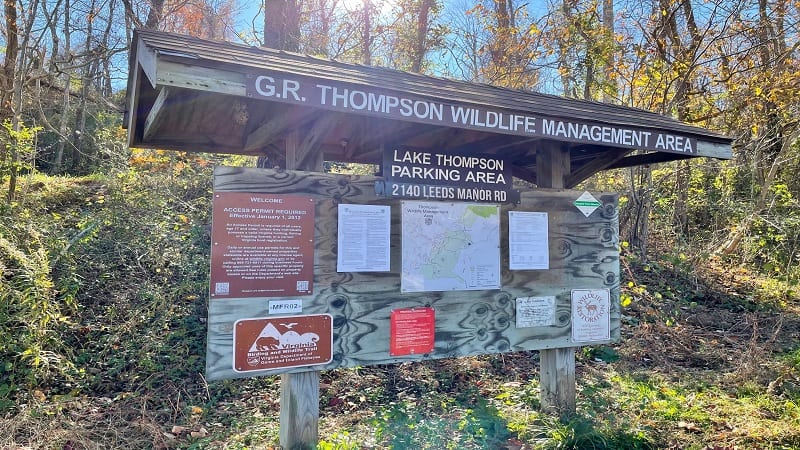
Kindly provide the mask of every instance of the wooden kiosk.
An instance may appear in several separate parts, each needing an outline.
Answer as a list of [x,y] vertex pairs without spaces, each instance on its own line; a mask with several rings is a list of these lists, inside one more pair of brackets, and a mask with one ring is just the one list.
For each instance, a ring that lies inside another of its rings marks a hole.
[[[260,156],[268,169],[221,167],[215,168],[207,364],[208,380],[281,374],[281,444],[284,448],[309,447],[317,442],[319,371],[336,368],[527,350],[540,350],[542,406],[555,413],[568,414],[575,409],[575,347],[617,341],[620,337],[618,195],[570,190],[597,171],[695,157],[731,158],[731,141],[726,137],[646,111],[438,78],[172,34],[138,30],[131,50],[126,122],[130,146]],[[369,163],[381,168],[375,175],[347,176],[322,173],[325,161]]]

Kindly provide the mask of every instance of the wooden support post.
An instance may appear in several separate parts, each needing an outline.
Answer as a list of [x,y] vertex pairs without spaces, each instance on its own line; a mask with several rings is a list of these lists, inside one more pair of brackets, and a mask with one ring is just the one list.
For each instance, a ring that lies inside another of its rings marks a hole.
[[287,450],[304,449],[314,449],[318,442],[319,400],[320,371],[315,371],[281,375],[280,422],[280,444],[282,448]]
[[[540,399],[543,411],[558,415],[563,418],[574,415],[576,408],[575,348],[560,348],[540,350]],[[563,189],[565,185],[565,180],[570,172],[570,156],[567,148],[556,144],[544,145],[537,150],[537,187]]]
[[563,418],[574,415],[576,410],[576,387],[575,364],[575,348],[560,348],[540,350],[540,399],[542,410],[548,413],[556,414]]
[[[318,440],[320,371],[310,371],[306,372],[281,374],[280,422],[279,441],[282,449],[288,450],[317,448]],[[301,138],[299,130],[294,130],[287,135],[286,142],[286,170],[302,170],[322,172],[323,158],[306,158],[300,154]],[[300,166],[300,160],[312,161],[313,166]]]

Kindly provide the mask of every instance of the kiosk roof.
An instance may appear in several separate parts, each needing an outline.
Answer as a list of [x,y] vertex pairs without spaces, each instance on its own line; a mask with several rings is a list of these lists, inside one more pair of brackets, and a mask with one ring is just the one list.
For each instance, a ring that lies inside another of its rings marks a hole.
[[274,165],[282,166],[287,140],[295,139],[299,157],[322,153],[327,161],[380,163],[385,145],[399,145],[448,152],[500,155],[512,165],[514,176],[536,183],[536,147],[555,144],[571,154],[566,187],[571,187],[600,170],[704,156],[726,159],[731,157],[731,138],[645,110],[379,68],[234,43],[205,40],[177,34],[136,29],[130,57],[126,117],[130,146],[204,152],[269,156]]

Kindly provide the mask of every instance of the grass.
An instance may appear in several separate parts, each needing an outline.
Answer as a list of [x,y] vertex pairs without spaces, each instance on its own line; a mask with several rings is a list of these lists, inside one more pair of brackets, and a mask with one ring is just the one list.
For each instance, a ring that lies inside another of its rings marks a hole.
[[[320,449],[392,448],[397,449],[800,449],[800,318],[796,286],[754,275],[744,267],[732,270],[714,259],[695,260],[666,253],[645,263],[629,255],[623,262],[623,294],[628,300],[620,345],[584,348],[577,353],[578,412],[571,420],[561,421],[539,412],[538,355],[530,352],[337,370],[321,373]],[[278,444],[280,378],[270,377],[207,383],[204,378],[208,261],[209,169],[195,168],[196,172],[173,177],[124,172],[80,178],[32,176],[21,187],[24,199],[3,217],[37,229],[52,267],[47,275],[53,287],[46,300],[51,307],[67,297],[75,305],[58,309],[64,320],[44,325],[48,336],[59,336],[58,346],[40,349],[64,360],[61,372],[49,370],[46,377],[19,377],[14,353],[4,353],[0,374],[0,448],[67,449],[134,448],[268,449]]]

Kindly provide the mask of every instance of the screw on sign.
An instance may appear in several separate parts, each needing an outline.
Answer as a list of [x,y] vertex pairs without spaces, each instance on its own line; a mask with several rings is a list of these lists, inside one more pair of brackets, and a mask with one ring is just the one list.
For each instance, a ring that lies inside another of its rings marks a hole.
[[428,307],[412,308],[396,309],[392,311],[390,319],[390,356],[398,356],[425,354],[430,353],[434,350],[435,340],[435,309]]
[[610,340],[610,293],[608,289],[597,289],[595,290],[572,290],[572,308],[573,312],[572,329],[572,339],[576,342],[592,342]]

